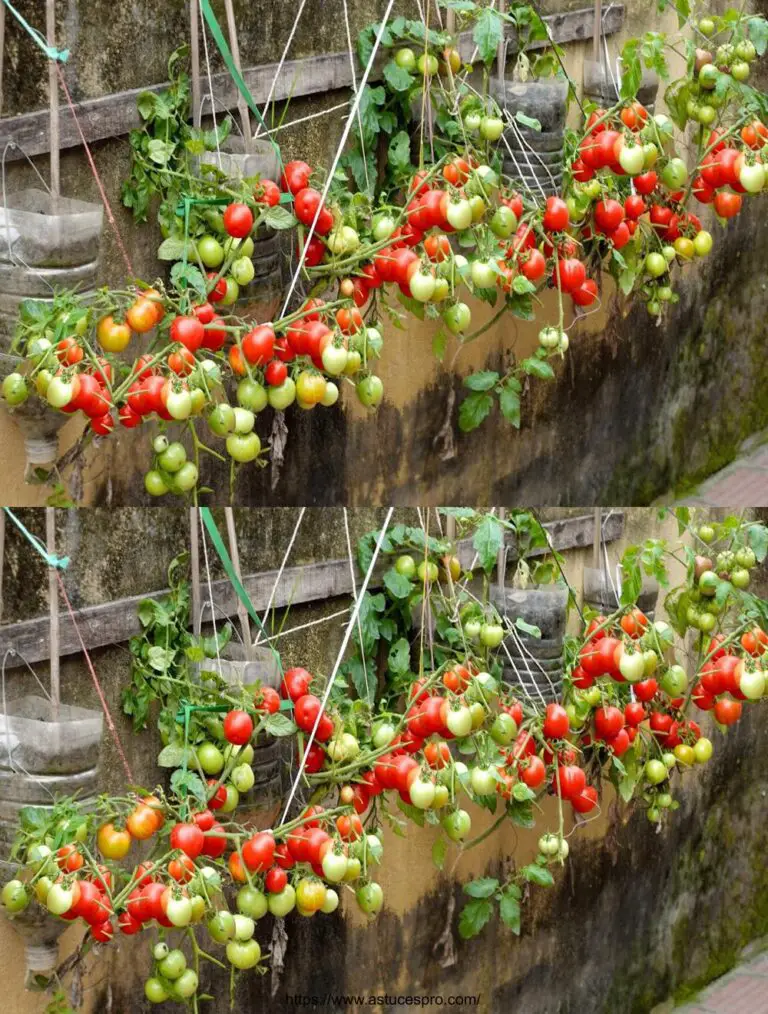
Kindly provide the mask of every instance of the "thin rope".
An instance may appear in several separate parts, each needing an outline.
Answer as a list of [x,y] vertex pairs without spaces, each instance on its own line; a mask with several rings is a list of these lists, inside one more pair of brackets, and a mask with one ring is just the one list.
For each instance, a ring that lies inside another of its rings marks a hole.
[[67,595],[61,575],[57,569],[56,574],[60,591],[68,611],[74,629],[76,633],[107,722],[108,727],[112,736],[129,782],[134,784],[134,778],[111,714],[110,710],[79,628],[72,606]]
[[9,507],[4,507],[4,511],[11,519],[27,540],[44,560],[49,567],[59,569],[66,569],[69,565],[70,561],[68,556],[63,557],[59,557],[49,552],[47,548],[38,537],[31,533],[15,515]]
[[349,614],[351,608],[347,607],[331,614],[279,632],[271,636],[264,639],[264,643],[270,643],[279,639],[315,626],[321,625],[341,616]]
[[297,520],[272,588],[268,602],[264,612],[264,618],[259,627],[254,647],[258,646],[261,642],[261,634],[266,632],[266,626],[271,608],[287,562],[291,552],[305,513],[307,507],[302,507]]
[[95,180],[110,223],[115,234],[118,245],[129,275],[134,278],[134,271],[116,221],[108,198],[97,169],[91,151],[84,134],[65,80],[61,67],[57,63],[56,67],[60,83],[76,126],[92,172]]
[[379,28],[368,63],[365,69],[356,98],[346,124],[331,167],[328,174],[314,217],[303,244],[298,264],[295,271],[282,309],[281,316],[285,315],[305,262],[309,242],[314,234],[319,217],[326,200],[353,123],[358,111],[363,94],[390,15],[394,4],[395,0],[389,0],[386,12]]
[[[353,601],[357,602],[357,591],[353,555],[351,542],[347,508],[343,507],[343,512],[344,524],[349,564],[353,595]],[[361,623],[358,614],[357,625],[361,656],[363,667],[367,699],[370,700],[370,692]]]
[[[350,65],[352,80],[352,87],[353,95],[357,96],[357,79],[355,63],[355,58],[352,41],[347,0],[343,0],[343,4],[344,16]],[[370,187],[364,138],[362,120],[360,112],[358,107],[357,117],[360,145],[361,149],[366,186],[368,190]]]
[[65,49],[61,51],[50,45],[45,37],[40,31],[29,24],[23,17],[13,6],[9,0],[4,0],[5,5],[25,30],[30,37],[35,43],[45,54],[51,60],[65,62],[69,59],[69,51]]
[[[202,34],[209,92],[211,102],[212,116],[213,120],[217,154],[219,169],[222,170],[222,161],[220,148],[213,90],[212,75],[207,37],[206,24],[206,20],[203,15],[201,18],[202,26]],[[201,0],[197,0],[202,16],[202,4]],[[202,114],[202,101],[201,103],[201,116]]]
[[287,55],[301,19],[306,2],[306,0],[302,0],[290,31],[289,36],[272,80],[267,98],[264,107],[264,111],[260,123],[257,124],[255,139],[260,136],[262,124],[266,127],[266,120],[273,95]]
[[314,742],[318,726],[334,684],[335,678],[351,637],[355,625],[380,551],[392,516],[395,508],[390,506],[381,530],[366,574],[357,599],[349,622],[346,627],[345,634],[321,701],[321,706],[318,712],[296,775],[280,822],[284,823],[304,772],[309,752]]

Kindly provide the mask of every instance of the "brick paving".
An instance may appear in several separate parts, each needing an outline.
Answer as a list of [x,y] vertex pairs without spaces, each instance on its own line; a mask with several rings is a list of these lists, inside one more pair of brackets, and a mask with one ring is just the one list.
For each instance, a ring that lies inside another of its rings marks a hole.
[[696,506],[729,507],[763,507],[768,505],[768,434],[763,433],[747,441],[738,457],[730,464],[706,480],[695,490],[679,502],[683,505]]
[[768,1014],[768,954],[764,953],[740,965],[722,977],[716,980],[688,1004],[674,1008],[674,1014]]

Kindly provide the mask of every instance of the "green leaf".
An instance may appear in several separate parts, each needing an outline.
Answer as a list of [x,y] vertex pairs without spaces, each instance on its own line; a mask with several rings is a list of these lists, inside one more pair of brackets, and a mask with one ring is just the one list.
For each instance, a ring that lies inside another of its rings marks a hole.
[[499,888],[499,882],[496,878],[484,877],[469,882],[463,886],[463,891],[471,897],[479,899],[488,898],[492,896]]
[[758,562],[762,562],[768,554],[768,527],[761,524],[753,524],[748,528],[747,533],[748,540]]
[[190,256],[192,253],[191,243],[183,238],[171,237],[167,237],[160,245],[157,251],[157,259],[165,261],[177,261],[184,257],[185,248]]
[[523,360],[520,365],[525,373],[536,377],[540,379],[554,379],[554,371],[548,362],[534,357],[530,357]]
[[414,77],[405,69],[399,66],[394,60],[390,60],[383,68],[383,76],[388,85],[396,92],[408,92],[415,82]]
[[622,73],[620,91],[621,98],[625,100],[634,99],[636,95],[642,80],[642,68],[638,51],[640,40],[636,38],[632,38],[625,43],[621,53],[621,59]]
[[637,759],[634,751],[629,751],[624,756],[623,763],[624,771],[622,777],[619,779],[617,788],[620,796],[624,802],[628,802],[633,798],[638,779],[638,770]]
[[298,730],[293,721],[279,712],[275,712],[274,714],[270,714],[266,719],[264,727],[267,733],[276,737],[281,737],[293,735]]
[[461,404],[459,411],[459,428],[464,432],[468,432],[477,428],[489,414],[493,405],[493,398],[489,393],[477,392],[468,396]]
[[516,935],[519,936],[521,931],[521,924],[520,919],[521,911],[519,899],[510,890],[503,890],[500,902],[500,916],[505,925]]
[[402,130],[392,137],[388,147],[388,162],[391,167],[400,172],[407,172],[411,166],[410,155],[410,137],[406,131]]
[[486,515],[476,530],[473,537],[473,547],[478,556],[479,562],[486,573],[490,573],[496,563],[499,552],[503,545],[504,539],[504,530],[498,519],[491,515]]
[[521,875],[529,882],[542,886],[553,886],[554,880],[549,870],[536,864],[530,864],[523,867],[520,871]]
[[297,221],[294,215],[285,208],[279,205],[269,208],[264,219],[266,225],[270,228],[277,231],[290,229],[296,227]]
[[768,22],[763,16],[756,16],[749,18],[747,24],[747,29],[749,37],[756,49],[758,56],[764,55],[768,46]]
[[542,131],[542,126],[539,120],[529,116],[520,110],[516,110],[515,117],[516,121],[528,128],[538,132]]
[[541,629],[537,626],[530,624],[521,617],[518,616],[515,620],[515,627],[524,633],[535,638],[540,639],[542,635]]
[[198,775],[193,772],[187,770],[177,769],[171,776],[170,781],[171,787],[175,794],[183,798],[189,796],[204,804],[206,803],[206,789],[202,781]]
[[504,35],[504,25],[499,13],[494,9],[487,7],[482,9],[475,22],[473,33],[473,40],[483,62],[488,66],[493,62]]
[[505,383],[502,388],[499,397],[499,403],[502,414],[507,421],[516,429],[520,429],[521,419],[521,405],[519,393],[510,384]]
[[471,374],[464,379],[464,386],[473,391],[482,392],[492,389],[499,380],[499,373],[492,371],[480,371]]
[[447,338],[446,332],[442,328],[438,330],[433,338],[432,345],[432,350],[434,355],[440,363],[443,361],[446,352]]
[[715,601],[719,606],[723,606],[727,600],[729,596],[734,590],[734,586],[728,581],[723,580],[718,583],[715,594]]
[[160,752],[157,758],[157,764],[161,767],[177,768],[183,764],[185,756],[188,756],[188,749],[182,744],[167,744]]
[[483,899],[479,899],[467,903],[462,910],[459,919],[459,934],[464,939],[469,939],[479,934],[491,917],[494,908],[490,901]]
[[403,676],[409,672],[410,668],[410,647],[408,641],[404,638],[399,638],[392,646],[388,654],[388,667],[390,671],[397,675]]
[[433,863],[437,869],[442,870],[444,865],[447,851],[447,846],[446,839],[441,836],[434,841],[432,848],[432,859]]
[[179,293],[190,290],[203,299],[207,298],[207,283],[199,269],[188,263],[178,262],[172,266],[170,275],[172,283]]
[[374,87],[368,86],[363,91],[359,106],[359,125],[361,126],[364,146],[369,149],[374,143],[380,131],[379,113],[377,109],[385,103],[387,98],[385,89],[380,86]]
[[148,145],[147,153],[152,161],[159,165],[166,165],[174,153],[175,145],[163,141],[159,139],[152,139]]
[[149,648],[147,660],[152,669],[163,674],[167,671],[174,661],[175,653],[172,649],[168,649],[158,646],[153,646]]
[[393,568],[392,568],[383,575],[383,583],[386,588],[394,598],[400,599],[404,599],[408,598],[413,590],[413,586],[410,580]]
[[519,295],[523,295],[531,293],[535,291],[535,285],[523,275],[516,275],[513,280],[512,287],[514,292]]
[[419,809],[412,805],[404,802],[402,798],[397,798],[397,807],[411,820],[420,827],[423,827],[425,822],[425,816],[424,811]]

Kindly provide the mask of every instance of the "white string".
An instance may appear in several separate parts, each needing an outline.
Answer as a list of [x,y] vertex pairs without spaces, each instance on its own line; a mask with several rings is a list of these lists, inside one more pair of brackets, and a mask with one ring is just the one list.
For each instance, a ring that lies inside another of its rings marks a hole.
[[[15,772],[21,772],[42,788],[50,798],[55,804],[55,795],[40,777],[31,773],[21,764],[13,758],[11,747],[10,728],[6,697],[6,667],[8,658],[12,654],[19,654],[11,647],[6,652],[3,659],[1,677],[2,712],[4,720],[6,745],[9,769]],[[24,660],[28,667],[46,695],[48,701],[52,704],[50,695],[32,668]]]
[[[353,49],[350,26],[347,0],[343,0],[344,15],[352,81],[352,88],[353,94],[356,98],[357,92],[357,80],[355,64],[355,57]],[[363,165],[366,184],[366,188],[370,189],[366,154],[364,140],[362,121],[360,113],[358,108],[357,117],[361,151],[363,160]]]
[[341,616],[349,614],[351,608],[347,607],[336,612],[288,629],[280,631],[270,637],[264,639],[264,643],[267,644],[294,633],[328,622]]
[[[357,599],[357,592],[354,563],[350,534],[347,508],[344,506],[343,511],[344,523],[352,588],[354,603]],[[370,700],[370,693],[362,630],[359,615],[357,621],[357,626],[360,645],[360,651],[363,667],[366,691],[366,698]]]
[[[213,97],[213,88],[212,75],[208,45],[205,18],[202,9],[202,1],[198,0],[200,8],[200,19],[202,23],[202,34],[208,82],[209,93],[211,97],[211,106],[219,170],[222,170],[222,161],[218,133],[218,129],[216,117],[215,104]],[[201,114],[202,112],[202,100],[201,102]]]
[[264,614],[263,620],[259,627],[254,645],[254,647],[258,646],[261,642],[261,636],[265,631],[268,620],[270,610],[285,567],[291,552],[300,527],[307,507],[301,507],[298,518],[276,577]]
[[[351,617],[346,629],[337,657],[327,683],[318,713],[309,737],[280,822],[284,823],[292,803],[305,768],[308,755],[314,741],[318,726],[334,684],[335,678],[350,640],[352,632],[357,621],[362,603],[365,597],[366,592],[395,507],[389,507],[385,520],[379,534],[373,554],[358,597],[355,602]],[[389,5],[390,11],[394,0]]]
[[328,108],[279,125],[265,132],[267,136],[270,136],[304,123],[319,118],[348,107],[351,100],[346,100]]
[[[229,621],[230,617],[224,609],[207,598],[201,605],[198,621],[198,627],[202,624],[204,615],[207,608],[210,608],[212,616],[216,610],[225,621]],[[243,647],[247,646],[237,625],[232,624],[233,633],[236,635]]]
[[254,140],[260,136],[262,125],[266,123],[269,107],[273,96],[277,81],[279,77],[299,23],[307,0],[301,0],[301,2],[293,24],[286,44],[275,72],[265,104],[263,114],[257,126]]
[[350,114],[347,121],[331,167],[329,171],[315,215],[304,241],[298,263],[289,287],[280,316],[285,316],[290,301],[299,279],[306,257],[309,242],[314,234],[319,217],[322,211],[356,115],[378,50],[392,10],[395,0],[389,0],[383,20],[380,24],[368,63],[366,67]]
[[29,273],[39,278],[52,294],[55,294],[55,290],[42,271],[29,265],[12,247],[10,217],[7,199],[6,174],[6,163],[8,151],[12,147],[21,152],[32,167],[40,181],[50,196],[51,192],[49,185],[25,151],[13,141],[8,141],[3,152],[1,169],[2,179],[2,191],[3,211],[9,259],[11,264],[24,267]]

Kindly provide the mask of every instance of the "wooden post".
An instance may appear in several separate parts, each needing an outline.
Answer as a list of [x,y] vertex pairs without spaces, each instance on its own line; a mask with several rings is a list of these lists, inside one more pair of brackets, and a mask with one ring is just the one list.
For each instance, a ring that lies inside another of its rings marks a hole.
[[602,0],[594,0],[594,16],[593,39],[593,59],[595,63],[599,63],[601,54],[600,43],[602,31]]
[[[201,630],[201,588],[199,546],[199,529],[198,508],[192,507],[190,511],[190,553],[191,587],[192,626],[194,635],[199,635]],[[194,5],[196,0],[191,0]]]
[[2,116],[3,94],[3,80],[4,58],[5,32],[5,4],[0,1],[0,116]]
[[[49,60],[48,74],[49,82],[50,155],[50,184],[55,208],[60,192],[60,167],[58,81],[56,64],[56,60]],[[46,28],[48,46],[55,46],[56,27],[55,8],[55,0],[46,0]]]
[[[230,48],[235,66],[240,73],[242,71],[236,25],[232,0],[225,0],[225,8],[227,20]],[[241,119],[244,136],[244,146],[246,154],[252,151],[252,136],[249,110],[246,101],[238,90],[238,99],[237,104]]]
[[[54,719],[58,719],[60,699],[60,640],[58,583],[56,567],[49,567],[49,618],[50,640],[50,685]],[[49,554],[54,555],[56,550],[55,508],[46,508],[46,547]]]
[[[233,507],[225,507],[225,513],[230,554],[236,576],[242,582],[242,578],[233,511]],[[239,619],[244,642],[246,659],[250,660],[252,643],[248,613],[243,603],[238,599],[237,612]]]
[[190,0],[190,50],[191,72],[191,89],[193,120],[193,126],[199,128],[201,124],[201,74],[199,44],[199,0]]
[[594,568],[600,569],[600,551],[602,539],[602,512],[601,508],[596,508],[593,517],[593,555],[592,560]]
[[[497,583],[500,593],[503,593],[505,585],[506,554],[504,533],[506,529],[502,528],[502,544],[498,552],[497,559]],[[497,513],[499,520],[503,522],[506,518],[506,507],[499,507]]]

